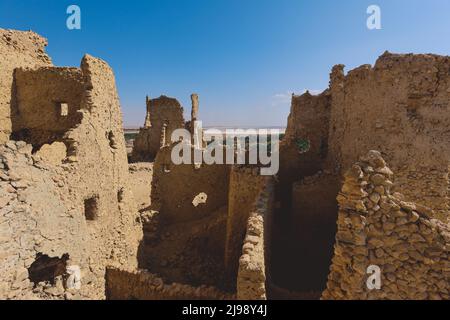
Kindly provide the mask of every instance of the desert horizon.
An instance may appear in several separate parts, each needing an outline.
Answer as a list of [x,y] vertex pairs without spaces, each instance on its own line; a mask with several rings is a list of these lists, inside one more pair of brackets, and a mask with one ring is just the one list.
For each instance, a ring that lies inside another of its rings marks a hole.
[[65,2],[0,0],[0,300],[36,300],[36,307],[46,301],[97,301],[140,300],[139,305],[174,318],[273,318],[285,311],[295,314],[307,307],[331,310],[347,301],[367,301],[367,306],[383,305],[385,301],[449,301],[450,295],[450,43],[449,2],[412,0],[407,2],[349,0],[345,2],[194,0],[108,2],[80,0],[71,5]]

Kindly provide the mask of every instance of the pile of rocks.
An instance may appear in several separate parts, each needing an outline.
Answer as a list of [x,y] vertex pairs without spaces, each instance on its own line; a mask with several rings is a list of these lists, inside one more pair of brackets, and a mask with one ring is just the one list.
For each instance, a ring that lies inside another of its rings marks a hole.
[[[393,184],[393,173],[387,166],[380,153],[376,151],[371,151],[347,172],[342,190],[337,199],[340,206],[336,239],[335,252],[326,289],[323,294],[322,299],[450,299],[450,264],[449,259],[450,237],[450,227],[438,220],[429,218],[434,215],[431,210],[423,206],[403,201],[403,195],[392,192]],[[369,266],[378,266],[381,271],[381,289],[370,289],[367,284]]]
[[117,300],[129,299],[148,300],[233,300],[236,298],[234,294],[225,293],[211,286],[205,286],[195,287],[185,284],[175,283],[167,284],[159,277],[154,274],[145,271],[137,270],[122,270],[115,268],[108,268],[106,274],[106,287],[108,299]]
[[260,194],[256,204],[256,209],[250,215],[247,221],[246,235],[242,249],[242,255],[239,260],[239,266],[237,282],[237,298],[241,300],[264,300],[267,298],[266,291],[266,265],[265,252],[267,239],[264,238],[267,231],[265,233],[265,226],[267,226],[267,217],[273,206],[273,182],[269,180]]

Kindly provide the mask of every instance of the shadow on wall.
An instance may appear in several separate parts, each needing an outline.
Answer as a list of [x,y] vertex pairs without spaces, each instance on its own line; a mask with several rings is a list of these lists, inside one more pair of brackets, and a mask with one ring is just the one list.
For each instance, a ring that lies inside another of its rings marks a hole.
[[224,267],[224,258],[228,205],[228,187],[230,171],[230,167],[223,165],[173,165],[170,158],[172,147],[168,146],[163,148],[159,151],[153,168],[152,193],[152,206],[142,211],[144,238],[140,245],[139,252],[139,267],[159,275],[168,283],[174,282],[188,284],[196,286],[203,285],[211,285],[227,291],[233,291],[233,281],[228,281],[223,271]]
[[326,283],[333,254],[333,248],[335,240],[337,215],[338,211],[336,197],[339,188],[334,176],[326,176],[317,175],[304,180],[293,185],[291,205],[282,199],[278,199],[278,206],[275,210],[271,250],[271,278],[275,286],[290,290],[296,296],[305,296],[319,298],[321,293],[326,287]]
[[59,276],[62,276],[66,274],[67,261],[69,260],[69,255],[65,254],[60,258],[56,257],[52,257],[52,258],[47,255],[40,253],[38,253],[35,260],[28,269],[30,281],[37,285],[38,283],[47,281],[53,284],[55,283],[55,279]]
[[69,131],[81,123],[82,117],[81,108],[85,90],[85,86],[81,69],[75,68],[42,67],[34,70],[28,69],[16,69],[14,74],[12,110],[11,114],[12,128],[12,139],[19,141],[24,141],[33,145],[33,152],[37,152],[44,145],[50,145],[55,142],[64,142],[69,152],[74,148],[68,137]]
[[170,156],[173,145],[160,150],[154,163],[151,207],[143,210],[144,241],[140,244],[139,255],[140,267],[160,276],[167,282],[177,282],[196,286],[207,285],[216,287],[226,292],[236,292],[237,275],[239,266],[239,260],[246,231],[247,221],[266,179],[260,175],[257,167],[219,165],[173,165]]
[[301,96],[294,96],[285,137],[280,145],[280,168],[279,181],[276,187],[273,220],[270,249],[268,294],[270,299],[319,299],[322,291],[326,288],[326,283],[332,258],[335,239],[337,215],[338,211],[336,197],[339,190],[339,179],[334,175],[328,172],[322,172],[327,155],[328,147],[328,131],[331,99],[328,90],[316,97],[308,93]]

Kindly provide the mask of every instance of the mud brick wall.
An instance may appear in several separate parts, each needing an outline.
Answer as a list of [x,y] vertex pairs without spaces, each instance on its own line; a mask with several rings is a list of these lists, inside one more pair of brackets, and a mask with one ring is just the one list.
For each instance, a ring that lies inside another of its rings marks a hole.
[[[74,295],[62,285],[61,272],[48,267],[54,262],[59,269],[64,269],[66,263],[79,266],[82,273],[82,287],[75,295],[84,299],[104,299],[104,279],[106,265],[137,267],[137,250],[142,233],[142,227],[137,221],[138,214],[130,188],[121,110],[112,69],[102,60],[87,55],[82,59],[80,68],[56,68],[32,63],[15,65],[21,69],[10,70],[15,101],[7,106],[14,112],[8,117],[13,123],[3,131],[13,136],[20,135],[24,141],[9,141],[0,146],[0,270],[4,276],[0,289],[0,299],[66,299]],[[45,41],[31,33],[3,32],[10,39],[7,45],[22,52],[29,50],[27,56],[39,56],[41,60],[49,62],[42,48]],[[55,102],[65,102],[69,104],[68,119],[59,119]],[[0,63],[1,72],[14,65],[9,59],[2,59]],[[30,39],[43,45],[38,47],[26,45]],[[23,135],[22,129],[34,129]],[[16,54],[8,51],[3,58]],[[42,135],[42,132],[55,134]]]
[[14,112],[15,97],[14,84],[14,69],[22,67],[29,67],[31,68],[45,66],[52,66],[51,60],[44,50],[47,45],[46,39],[31,31],[27,32],[0,29],[0,121],[0,143],[4,143],[9,140],[12,129],[11,117]]
[[171,134],[177,129],[185,127],[185,121],[183,115],[183,109],[178,101],[175,99],[164,96],[162,96],[156,99],[147,99],[147,115],[146,124],[140,131],[134,142],[133,152],[131,158],[134,162],[143,161],[149,161],[154,159],[161,148],[161,135],[164,125],[166,125],[165,132],[165,144],[170,145],[171,143]]
[[267,178],[260,175],[260,169],[256,167],[243,167],[235,166],[231,169],[228,200],[227,232],[225,246],[225,264],[227,271],[236,277],[239,264],[239,258],[242,252],[242,243],[245,237],[249,215],[255,207],[256,202],[263,188],[267,182]]
[[450,57],[433,55],[395,54],[385,53],[377,61],[374,66],[364,65],[345,74],[343,65],[334,66],[331,76],[330,92],[332,105],[330,123],[328,164],[326,169],[335,170],[341,174],[345,173],[360,155],[370,150],[379,150],[389,163],[397,178],[394,182],[398,191],[404,194],[408,200],[422,203],[434,209],[435,217],[446,223],[448,216],[449,203],[448,194],[448,172],[450,153],[450,130],[450,118],[448,114],[450,106]]
[[280,145],[280,170],[279,175],[282,183],[288,185],[304,176],[313,175],[323,167],[323,163],[327,155],[330,114],[331,110],[331,101],[329,91],[316,96],[306,93],[300,96],[293,96],[292,103],[285,136]]

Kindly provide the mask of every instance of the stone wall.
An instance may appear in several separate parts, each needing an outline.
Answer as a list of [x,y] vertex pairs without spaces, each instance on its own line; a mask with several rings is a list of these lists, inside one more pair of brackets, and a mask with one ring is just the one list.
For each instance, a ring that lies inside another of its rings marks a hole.
[[[167,281],[173,281],[190,284],[196,286],[202,284],[212,285],[229,292],[235,292],[235,284],[236,272],[230,273],[224,272],[225,247],[227,224],[230,172],[231,165],[205,165],[185,164],[177,165],[173,164],[171,158],[173,145],[162,148],[158,153],[154,165],[154,173],[152,183],[152,194],[151,207],[157,214],[157,218],[149,220],[149,225],[158,225],[149,229],[144,225],[145,230],[157,230],[152,237],[146,237],[147,241],[143,244],[143,267],[161,276]],[[195,149],[191,145],[192,149],[192,156]]]
[[14,90],[13,79],[14,69],[22,67],[27,67],[52,66],[51,60],[45,52],[45,48],[47,45],[47,40],[31,31],[26,32],[0,29],[0,120],[0,143],[4,143],[8,141],[12,132],[11,115],[12,108],[11,101],[14,103]]
[[[328,172],[321,172],[313,176],[307,177],[298,182],[294,183],[293,187],[291,216],[289,222],[292,231],[292,235],[290,239],[291,250],[297,252],[296,256],[291,258],[291,263],[296,265],[298,276],[290,282],[303,292],[322,292],[325,288],[329,267],[333,253],[333,247],[335,242],[337,214],[338,210],[336,196],[340,189],[339,181],[336,177]],[[290,281],[287,277],[285,281]]]
[[[309,281],[318,282],[311,277],[301,278],[296,272],[308,264],[301,261],[308,261],[308,242],[314,243],[314,248],[319,250],[319,243],[333,234],[330,221],[317,222],[329,212],[330,219],[337,214],[326,204],[332,202],[342,185],[340,178],[354,163],[359,155],[371,150],[379,150],[396,174],[392,189],[404,195],[402,201],[412,201],[428,207],[429,219],[432,224],[440,224],[432,218],[448,223],[449,203],[448,199],[449,181],[449,133],[448,129],[450,119],[447,115],[450,101],[450,57],[433,55],[391,54],[386,52],[377,61],[374,66],[364,65],[345,74],[343,65],[334,66],[330,76],[330,87],[317,97],[307,93],[299,97],[293,96],[287,131],[280,149],[280,179],[276,189],[276,198],[280,203],[275,224],[285,236],[277,238],[277,259],[271,259],[278,262],[274,268],[278,283],[274,286],[277,292],[280,284],[289,289],[296,289]],[[347,270],[344,277],[331,273],[336,286],[349,286],[344,279],[357,277],[359,270]],[[295,259],[279,254],[285,245],[298,253],[302,243],[306,251]],[[316,229],[324,232],[315,242],[306,236]],[[406,259],[396,267],[409,268],[415,259]],[[358,296],[350,289],[345,287],[345,298]],[[325,266],[312,262],[309,267],[313,270],[320,270],[315,265]],[[417,250],[426,261],[428,255],[422,250]],[[427,290],[433,294],[438,291],[436,282],[433,290]],[[322,172],[326,173],[327,179],[318,177]],[[344,259],[353,256],[351,251]],[[412,290],[411,295],[421,296]],[[379,238],[389,238],[390,233]],[[339,227],[343,223],[340,214]],[[344,297],[337,293],[334,298]],[[290,239],[283,244],[284,237]],[[399,228],[404,232],[405,225]],[[280,296],[291,295],[286,292]],[[317,223],[310,224],[315,218]],[[332,199],[327,202],[320,199]],[[297,235],[305,236],[301,240]],[[357,248],[364,252],[365,248]]]
[[450,57],[431,55],[405,55],[385,53],[377,61],[374,66],[364,65],[351,71],[345,76],[342,65],[335,66],[332,70],[330,88],[332,105],[330,125],[329,143],[330,149],[327,168],[343,174],[357,159],[358,155],[373,149],[381,152],[397,175],[396,184],[397,191],[402,192],[410,201],[417,201],[434,209],[436,217],[445,222],[448,218],[449,203],[448,198],[448,172],[450,149],[449,141],[450,135],[448,129],[450,122],[448,115],[450,96]]
[[320,170],[327,170],[339,178],[357,159],[357,155],[372,149],[380,150],[397,174],[396,189],[412,201],[419,201],[433,209],[435,217],[445,222],[448,218],[449,202],[448,196],[449,184],[448,173],[450,148],[448,143],[450,119],[447,115],[450,101],[450,58],[445,56],[417,54],[393,54],[386,52],[377,61],[374,66],[364,65],[344,74],[344,65],[336,65],[331,72],[330,88],[317,96],[312,96],[308,93],[301,96],[293,96],[292,107],[285,138],[280,147],[280,180],[283,193],[290,192],[288,188],[291,182],[313,174]]
[[179,165],[173,165],[171,158],[172,146],[168,146],[160,150],[154,164],[154,175],[152,183],[152,205],[157,206],[162,215],[162,219],[168,223],[179,223],[199,219],[211,214],[220,208],[227,205],[229,184],[230,166],[218,164],[208,165],[183,164]]
[[145,240],[141,245],[139,252],[139,268],[148,270],[153,273],[158,274],[166,283],[176,282],[196,286],[207,285],[216,287],[231,292],[235,291],[235,279],[231,280],[224,271],[224,258],[227,210],[225,206],[203,218],[174,224],[160,223],[164,213],[155,212],[149,221],[144,224]]
[[139,210],[144,210],[150,207],[151,203],[151,187],[153,175],[153,163],[134,163],[129,165],[130,181],[131,188],[137,205]]
[[237,298],[241,300],[262,300],[267,299],[266,282],[266,277],[267,273],[266,268],[269,264],[270,251],[269,246],[271,233],[270,228],[272,220],[270,216],[273,210],[273,198],[274,194],[273,185],[273,181],[268,181],[259,196],[256,203],[256,209],[250,213],[247,223],[247,229],[242,250],[242,254],[239,260],[239,267],[237,281]]
[[[443,299],[448,300],[450,297],[448,248],[450,243],[450,227],[433,218],[433,211],[425,206],[403,201],[400,193],[391,193],[393,174],[378,151],[371,151],[348,170],[342,190],[338,197],[339,206],[338,231],[336,238],[335,252],[327,287],[323,294],[322,299]],[[368,278],[368,266],[377,265],[381,270],[381,290],[369,290],[366,283]]]
[[225,293],[213,287],[209,287],[205,286],[197,287],[175,283],[167,284],[160,278],[148,272],[142,271],[129,271],[112,268],[108,268],[106,274],[106,293],[107,299],[114,300],[235,300],[235,295]]
[[154,160],[158,152],[161,148],[161,139],[163,127],[165,131],[165,140],[163,145],[171,145],[171,136],[173,131],[180,128],[185,128],[185,121],[183,115],[183,109],[180,104],[176,99],[163,96],[159,97],[159,98],[146,101],[147,107],[147,116],[145,125],[140,131],[134,142],[133,151],[131,156],[132,162],[146,161],[150,161]]
[[296,181],[305,176],[313,175],[322,168],[323,163],[327,155],[328,145],[329,122],[331,109],[330,98],[328,91],[316,96],[312,95],[308,92],[300,96],[292,96],[292,103],[285,136],[280,145],[280,170],[279,174],[281,183],[290,186],[292,182]]
[[[38,149],[45,144],[50,144],[56,141],[63,141],[65,135],[70,129],[74,128],[81,123],[81,106],[82,100],[85,90],[85,85],[82,70],[79,68],[42,67],[37,69],[15,69],[15,76],[16,98],[15,102],[17,112],[12,114],[13,136],[14,139],[28,142]],[[64,111],[64,103],[67,107]]]
[[[0,271],[4,276],[0,289],[0,298],[16,299],[23,298],[54,299],[72,298],[73,294],[83,299],[95,299],[104,298],[104,278],[106,265],[137,267],[137,250],[143,227],[137,222],[138,215],[129,184],[128,167],[123,131],[122,117],[113,72],[105,62],[87,55],[82,59],[81,68],[37,68],[16,70],[13,91],[17,94],[13,106],[17,112],[12,118],[12,136],[22,136],[26,141],[10,141],[0,147],[1,204],[0,209],[1,260]],[[80,267],[82,276],[81,289],[71,293],[61,284],[66,273],[65,266],[75,265]],[[68,103],[67,119],[60,119],[57,112],[59,102]],[[25,128],[33,129],[24,133]],[[71,120],[76,113],[76,121]]]
[[235,279],[239,264],[239,258],[242,252],[242,243],[245,237],[249,215],[254,210],[256,201],[262,189],[267,182],[267,178],[260,175],[260,169],[257,167],[234,166],[231,170],[230,177],[228,199],[227,233],[225,243],[225,263],[226,271],[232,274]]

